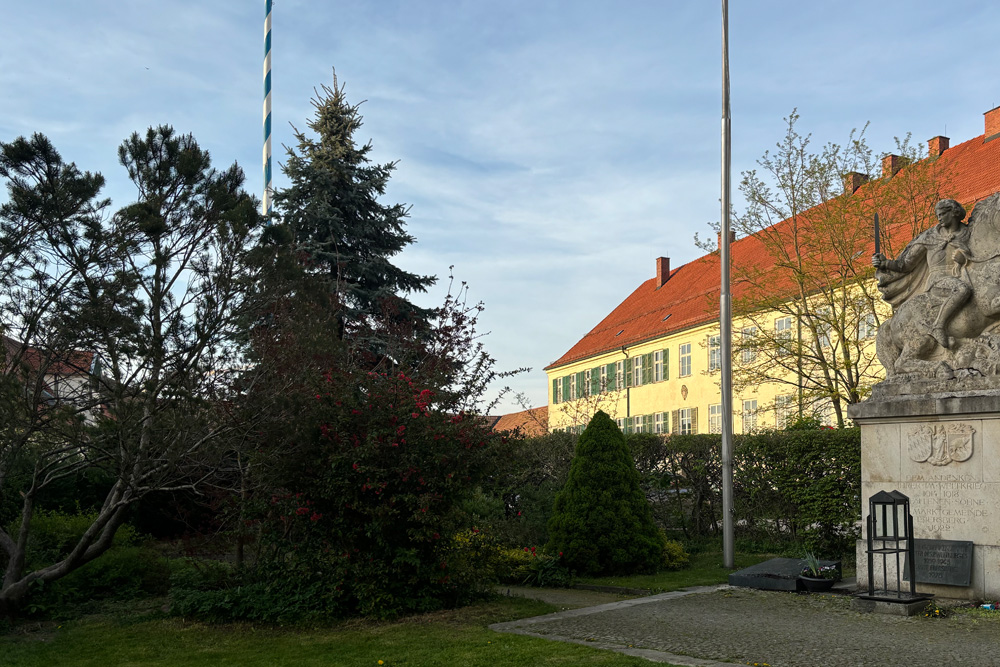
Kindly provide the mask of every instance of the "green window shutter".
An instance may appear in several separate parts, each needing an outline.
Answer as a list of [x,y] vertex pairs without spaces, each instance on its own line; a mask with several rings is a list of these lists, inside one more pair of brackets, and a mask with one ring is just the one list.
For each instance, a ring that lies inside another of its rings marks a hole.
[[662,412],[663,428],[663,433],[670,433],[670,427],[671,423],[670,418],[670,412]]
[[581,371],[576,373],[576,377],[577,397],[580,398],[587,396],[586,378],[585,371]]
[[571,400],[570,391],[570,376],[565,376],[562,378],[563,388],[563,401],[567,401]]
[[617,389],[616,376],[616,362],[608,363],[606,367],[607,381],[607,388],[610,392]]
[[691,419],[692,423],[691,432],[693,434],[698,434],[698,408],[694,406],[691,410]]
[[663,380],[669,380],[670,376],[669,370],[670,366],[669,355],[669,349],[662,350],[663,366]]
[[633,386],[633,364],[631,358],[626,358],[624,365],[625,367],[625,387],[627,388]]
[[552,403],[557,405],[558,401],[558,393],[559,379],[557,378],[552,380]]
[[591,395],[597,395],[601,393],[601,367],[596,367],[591,370],[591,382],[590,391]]
[[643,384],[649,384],[653,382],[653,370],[654,356],[652,352],[647,354],[643,355],[642,368]]
[[654,416],[653,414],[643,415],[643,433],[653,433]]
[[671,416],[671,426],[672,428],[670,432],[677,435],[679,428],[679,410],[673,410]]

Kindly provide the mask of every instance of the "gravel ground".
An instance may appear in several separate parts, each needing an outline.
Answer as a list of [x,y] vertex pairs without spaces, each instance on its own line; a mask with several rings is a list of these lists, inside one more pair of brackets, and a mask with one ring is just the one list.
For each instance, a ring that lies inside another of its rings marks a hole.
[[767,664],[776,667],[872,667],[960,665],[1000,667],[1000,616],[977,617],[957,613],[945,618],[906,617],[860,613],[850,609],[850,596],[784,593],[725,587],[712,587],[627,600],[495,625],[493,629],[580,643],[680,665]]

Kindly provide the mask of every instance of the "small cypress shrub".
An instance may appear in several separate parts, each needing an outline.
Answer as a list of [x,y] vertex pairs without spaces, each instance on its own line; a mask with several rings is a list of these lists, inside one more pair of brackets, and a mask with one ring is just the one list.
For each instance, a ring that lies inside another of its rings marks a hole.
[[648,502],[639,484],[639,477],[626,444],[625,437],[611,418],[602,411],[598,411],[579,438],[567,481],[555,499],[553,513],[548,525],[550,539],[546,549],[551,553],[562,553],[563,564],[581,574],[624,574],[655,571],[663,561],[665,542],[663,535],[653,520]]

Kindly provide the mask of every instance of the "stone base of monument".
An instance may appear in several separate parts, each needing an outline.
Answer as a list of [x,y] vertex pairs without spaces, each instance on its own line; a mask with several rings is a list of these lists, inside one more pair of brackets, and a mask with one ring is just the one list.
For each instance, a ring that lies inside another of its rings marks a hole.
[[[790,591],[792,592],[805,590],[798,577],[807,564],[803,559],[789,558],[774,558],[769,560],[733,573],[728,576],[728,585],[745,587],[763,590]],[[819,560],[820,567],[835,566],[839,574],[841,570],[841,561],[831,561]]]
[[[947,598],[974,599],[1000,599],[1000,396],[981,391],[974,393],[941,391],[942,383],[935,384],[939,391],[919,396],[892,396],[890,392],[874,392],[876,399],[852,406],[849,414],[861,426],[861,498],[863,531],[870,497],[880,491],[897,490],[909,498],[916,548],[916,591]],[[867,543],[865,534],[857,543],[858,586],[862,591],[868,587]],[[875,558],[876,588],[883,586],[883,566],[887,567],[888,581],[895,582],[895,562],[883,563]],[[912,574],[904,570],[902,578],[907,583]]]
[[856,611],[867,613],[877,613],[902,616],[913,616],[922,612],[926,607],[928,603],[927,599],[916,600],[909,602],[891,602],[880,600],[867,599],[855,597],[851,602],[851,607]]

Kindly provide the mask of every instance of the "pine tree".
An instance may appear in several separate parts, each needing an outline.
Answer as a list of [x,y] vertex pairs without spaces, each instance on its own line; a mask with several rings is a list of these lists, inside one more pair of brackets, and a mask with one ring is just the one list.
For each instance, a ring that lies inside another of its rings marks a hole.
[[598,411],[579,438],[575,454],[566,483],[556,497],[553,513],[548,525],[550,538],[546,549],[553,553],[562,552],[565,565],[581,574],[623,574],[655,570],[663,562],[664,536],[654,522],[623,434],[606,413]]
[[396,163],[373,164],[369,157],[372,146],[370,142],[359,147],[354,138],[362,123],[359,106],[349,104],[335,76],[333,88],[324,85],[313,102],[315,116],[308,124],[315,137],[295,129],[297,148],[289,148],[283,170],[292,184],[274,195],[275,206],[281,220],[288,228],[294,248],[310,276],[326,278],[333,306],[339,310],[340,336],[350,336],[360,329],[369,330],[373,322],[406,322],[421,331],[432,316],[432,311],[415,306],[403,295],[424,291],[436,281],[434,277],[414,274],[395,266],[390,260],[415,240],[404,228],[409,208],[402,204],[382,204],[381,199]]
[[[119,147],[119,160],[137,189],[137,200],[109,217],[103,214],[109,202],[98,197],[105,179],[66,163],[44,135],[0,144],[0,176],[7,182],[8,202],[0,208],[0,330],[4,335],[0,374],[0,507],[19,506],[20,524],[16,532],[0,519],[0,563],[5,565],[0,590],[0,616],[12,614],[36,586],[57,580],[107,552],[133,506],[155,491],[217,489],[229,479],[228,409],[234,399],[229,387],[244,311],[256,309],[246,294],[256,268],[247,261],[262,221],[254,198],[242,190],[243,172],[235,165],[219,171],[192,137],[164,125],[130,137]],[[113,480],[88,529],[57,556],[36,563],[27,558],[33,516],[49,492],[71,477],[94,470]],[[53,373],[67,378],[52,384]]]

